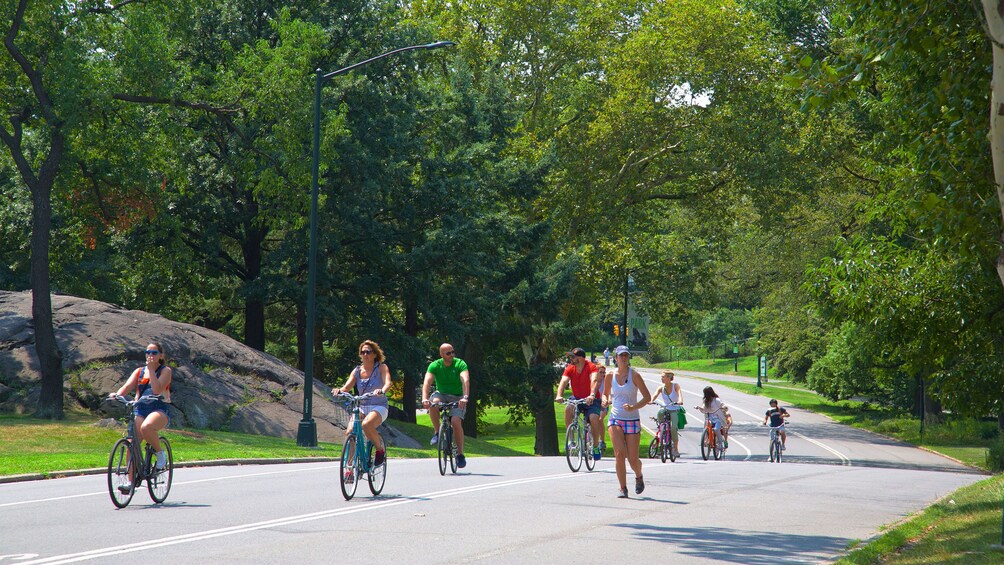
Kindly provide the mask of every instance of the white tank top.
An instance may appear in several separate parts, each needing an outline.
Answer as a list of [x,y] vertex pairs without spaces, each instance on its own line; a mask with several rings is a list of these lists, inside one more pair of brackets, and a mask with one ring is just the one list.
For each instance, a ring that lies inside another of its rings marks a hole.
[[678,411],[680,407],[675,404],[679,402],[679,396],[676,390],[675,383],[670,383],[669,388],[672,392],[668,394],[665,387],[660,394],[660,401],[665,404],[667,409],[671,411]]
[[626,383],[622,385],[618,383],[618,378],[616,372],[612,375],[610,417],[615,419],[624,420],[639,420],[640,416],[638,410],[628,410],[624,409],[623,404],[636,404],[638,390],[633,381],[633,375],[634,371],[629,367]]

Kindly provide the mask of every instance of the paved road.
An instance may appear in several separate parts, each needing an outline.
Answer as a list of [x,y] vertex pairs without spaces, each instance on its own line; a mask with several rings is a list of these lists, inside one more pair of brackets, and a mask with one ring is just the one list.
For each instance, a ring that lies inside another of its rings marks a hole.
[[[675,463],[643,462],[647,488],[641,496],[617,500],[612,460],[603,459],[594,472],[570,473],[562,457],[470,458],[468,468],[457,475],[439,476],[435,460],[391,460],[384,497],[369,497],[364,485],[354,501],[344,502],[337,485],[337,465],[326,463],[178,469],[168,503],[155,507],[141,491],[126,510],[114,510],[101,475],[0,485],[0,563],[45,563],[145,561],[154,563],[287,562],[510,563],[653,561],[657,558],[682,563],[809,563],[829,560],[841,553],[850,541],[871,537],[879,528],[914,512],[955,489],[982,478],[966,468],[932,454],[840,426],[817,416],[793,409],[792,435],[784,464],[766,462],[766,429],[754,425],[765,409],[763,399],[722,391],[738,418],[725,461],[701,461],[696,441],[697,425],[684,431],[684,457]],[[704,382],[683,378],[686,406],[693,406]]]

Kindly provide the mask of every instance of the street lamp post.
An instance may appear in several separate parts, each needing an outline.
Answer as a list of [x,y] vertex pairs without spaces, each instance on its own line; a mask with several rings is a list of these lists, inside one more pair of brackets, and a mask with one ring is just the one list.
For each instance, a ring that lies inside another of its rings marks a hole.
[[433,43],[399,48],[326,74],[320,69],[316,69],[315,82],[314,127],[312,163],[311,205],[310,216],[307,300],[307,315],[305,335],[306,348],[304,366],[304,394],[302,419],[299,423],[297,435],[297,445],[307,447],[315,447],[317,443],[317,435],[316,424],[312,417],[312,407],[314,347],[314,337],[316,314],[316,277],[317,217],[320,151],[320,131],[321,91],[324,81],[355,69],[377,60],[406,51],[435,49],[456,45],[450,41],[441,41]]

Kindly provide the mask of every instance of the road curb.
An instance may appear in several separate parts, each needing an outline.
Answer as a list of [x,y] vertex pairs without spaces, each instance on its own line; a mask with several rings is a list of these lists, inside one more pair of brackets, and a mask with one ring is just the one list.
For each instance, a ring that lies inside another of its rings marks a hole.
[[[263,458],[241,459],[229,459],[198,461],[175,462],[174,468],[224,466],[260,465],[317,462],[331,462],[340,461],[340,458],[330,457],[308,457],[304,458]],[[107,467],[86,469],[54,471],[49,473],[36,473],[0,476],[0,484],[81,476],[102,474],[107,473]]]

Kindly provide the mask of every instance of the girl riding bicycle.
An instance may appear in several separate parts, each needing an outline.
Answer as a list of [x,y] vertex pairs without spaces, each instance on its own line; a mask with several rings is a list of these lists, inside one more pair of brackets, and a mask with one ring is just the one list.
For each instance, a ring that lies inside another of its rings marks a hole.
[[[151,341],[145,351],[146,364],[134,370],[125,383],[115,392],[108,397],[124,396],[134,389],[138,401],[134,409],[136,434],[153,448],[156,454],[156,469],[163,469],[166,463],[166,454],[162,449],[159,437],[160,431],[166,428],[170,422],[167,403],[171,403],[170,388],[173,371],[166,363],[166,355],[160,343]],[[157,398],[158,394],[164,399]]]
[[703,389],[703,405],[694,407],[699,411],[709,416],[716,434],[716,440],[720,437],[723,441],[726,449],[728,448],[728,431],[732,424],[732,418],[726,405],[720,399],[711,386],[708,386]]
[[[384,363],[384,353],[377,343],[371,340],[365,340],[359,346],[358,351],[361,362],[352,372],[343,386],[337,392],[351,392],[352,388],[357,387],[359,396],[374,391],[374,396],[361,401],[362,425],[364,435],[376,448],[374,465],[378,466],[383,463],[385,456],[385,449],[377,428],[388,417],[388,401],[385,395],[391,386],[391,378],[389,369]],[[345,434],[347,437],[351,432],[354,421],[348,423]]]
[[674,382],[675,375],[670,371],[663,371],[661,375],[662,381],[662,385],[655,391],[652,403],[660,402],[664,407],[660,409],[657,415],[657,421],[662,422],[669,420],[674,452],[673,457],[679,457],[678,442],[678,422],[677,413],[679,409],[679,405],[682,401],[682,391],[680,385]]

